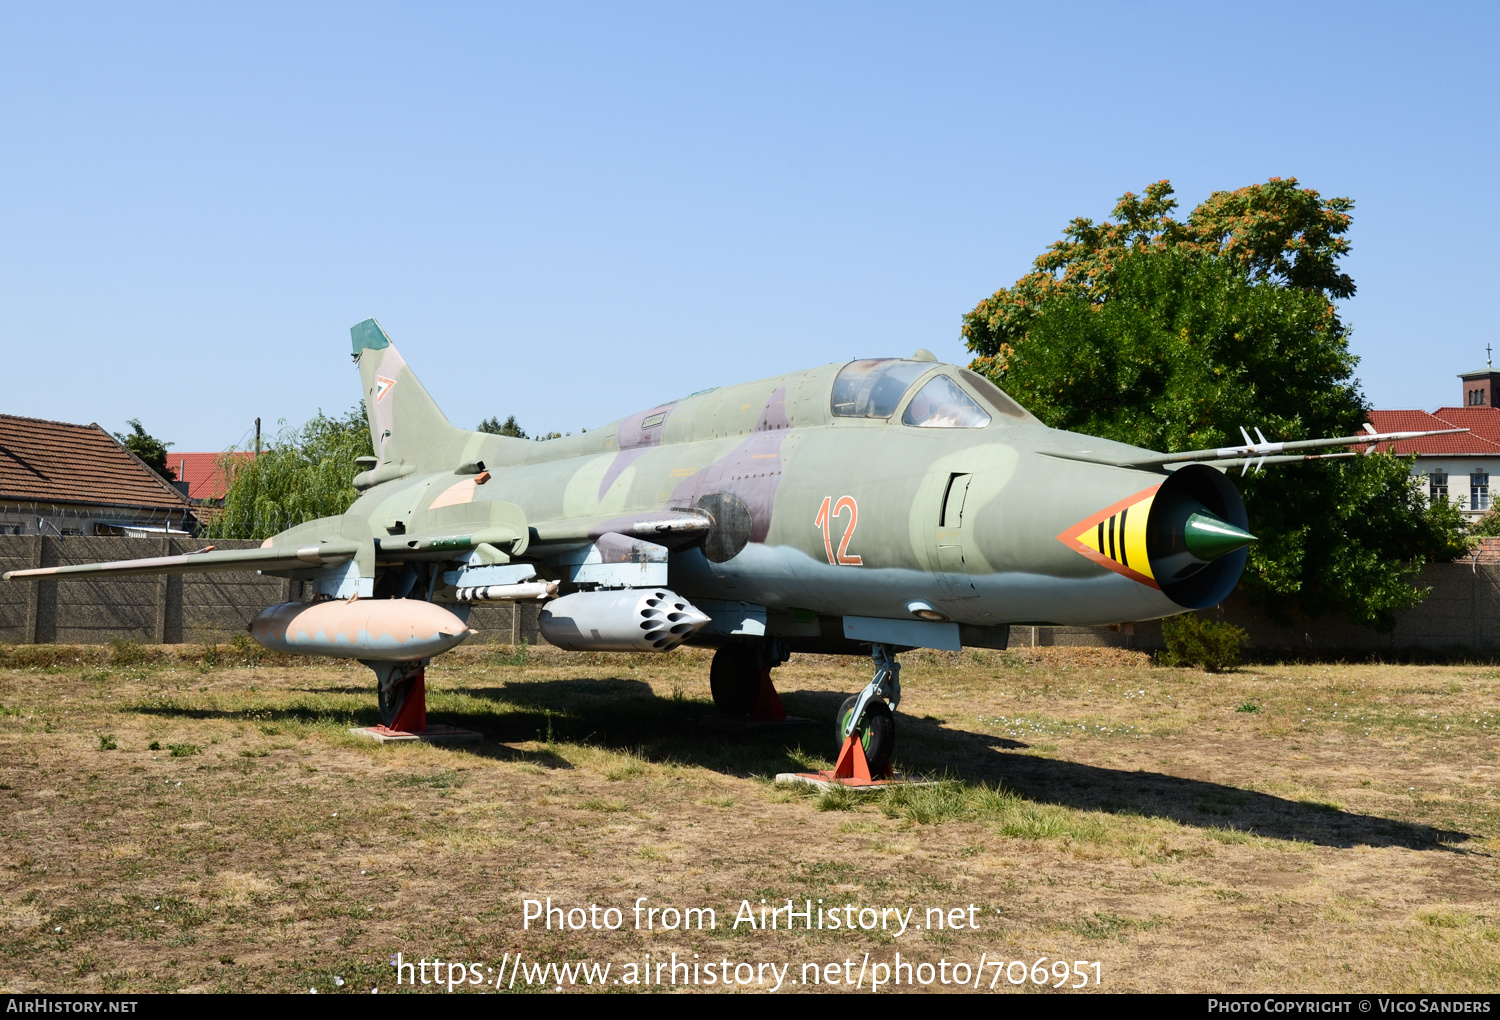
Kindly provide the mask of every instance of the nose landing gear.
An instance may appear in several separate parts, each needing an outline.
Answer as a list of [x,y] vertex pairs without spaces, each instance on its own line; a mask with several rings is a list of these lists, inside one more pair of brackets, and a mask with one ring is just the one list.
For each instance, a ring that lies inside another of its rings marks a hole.
[[889,779],[895,744],[894,712],[901,700],[899,677],[901,667],[889,645],[877,643],[870,649],[876,670],[871,681],[860,693],[846,700],[838,713],[835,734],[841,745],[839,762],[834,771],[835,778],[856,778],[854,768],[863,761],[870,779]]
[[836,718],[835,735],[841,746],[834,769],[812,773],[790,773],[779,775],[777,781],[802,782],[823,790],[834,784],[857,788],[881,787],[908,780],[894,776],[891,765],[895,746],[894,710],[900,702],[899,665],[890,646],[876,643],[872,647],[871,654],[876,666],[875,678],[857,695],[852,696],[843,703]]
[[[841,778],[879,779],[889,777],[895,741],[895,726],[893,714],[885,701],[873,700],[867,703],[862,721],[856,726],[850,726],[858,700],[858,695],[847,698],[841,707],[836,720],[835,735],[840,745],[839,759],[833,773]],[[859,764],[862,759],[865,775],[859,775]],[[854,749],[857,745],[860,753],[856,758]]]

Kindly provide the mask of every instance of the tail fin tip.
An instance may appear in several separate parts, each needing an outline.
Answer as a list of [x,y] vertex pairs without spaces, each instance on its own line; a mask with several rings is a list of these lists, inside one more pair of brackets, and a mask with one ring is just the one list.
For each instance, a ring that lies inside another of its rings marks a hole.
[[353,354],[357,358],[364,349],[377,350],[385,348],[390,345],[391,341],[376,319],[372,317],[359,322],[350,329]]

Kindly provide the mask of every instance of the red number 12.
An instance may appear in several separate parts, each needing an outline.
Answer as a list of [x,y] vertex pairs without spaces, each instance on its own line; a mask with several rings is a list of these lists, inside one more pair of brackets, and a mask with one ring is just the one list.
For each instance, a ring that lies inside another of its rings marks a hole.
[[[832,497],[824,497],[814,524],[822,530],[828,562],[832,565],[843,565],[862,566],[862,556],[847,554],[847,549],[856,528],[858,515],[857,504],[854,498],[846,495],[834,502]],[[837,557],[834,552],[830,531],[832,520],[842,515],[845,509],[849,510],[850,519],[838,547]]]

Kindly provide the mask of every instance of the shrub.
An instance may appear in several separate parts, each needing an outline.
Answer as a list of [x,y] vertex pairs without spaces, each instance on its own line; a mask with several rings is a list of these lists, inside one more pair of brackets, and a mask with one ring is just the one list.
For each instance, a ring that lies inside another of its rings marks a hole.
[[116,638],[109,642],[110,651],[109,658],[112,664],[122,666],[131,666],[147,664],[153,657],[150,651],[137,642],[128,639]]
[[104,751],[117,749],[116,735],[112,734],[103,734],[99,736],[99,750]]
[[1241,661],[1241,645],[1247,636],[1244,630],[1233,625],[1200,617],[1193,614],[1185,614],[1162,620],[1162,629],[1166,647],[1160,658],[1161,664],[1172,666],[1197,666],[1208,672],[1218,672],[1238,666]]
[[508,651],[495,650],[489,653],[488,657],[491,664],[498,666],[515,666],[524,667],[530,663],[531,653],[530,647],[527,643],[523,642],[509,647]]

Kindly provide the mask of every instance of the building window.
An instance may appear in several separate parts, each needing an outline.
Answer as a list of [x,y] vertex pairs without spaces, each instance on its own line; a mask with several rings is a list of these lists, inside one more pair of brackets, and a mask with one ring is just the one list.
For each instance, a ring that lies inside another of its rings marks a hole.
[[1482,389],[1468,390],[1468,404],[1472,406],[1481,406],[1485,405],[1486,390]]
[[1448,477],[1445,471],[1434,471],[1429,476],[1429,502],[1434,503],[1448,499]]
[[1487,471],[1475,471],[1470,474],[1470,503],[1469,510],[1474,511],[1486,511],[1490,510],[1489,477]]

